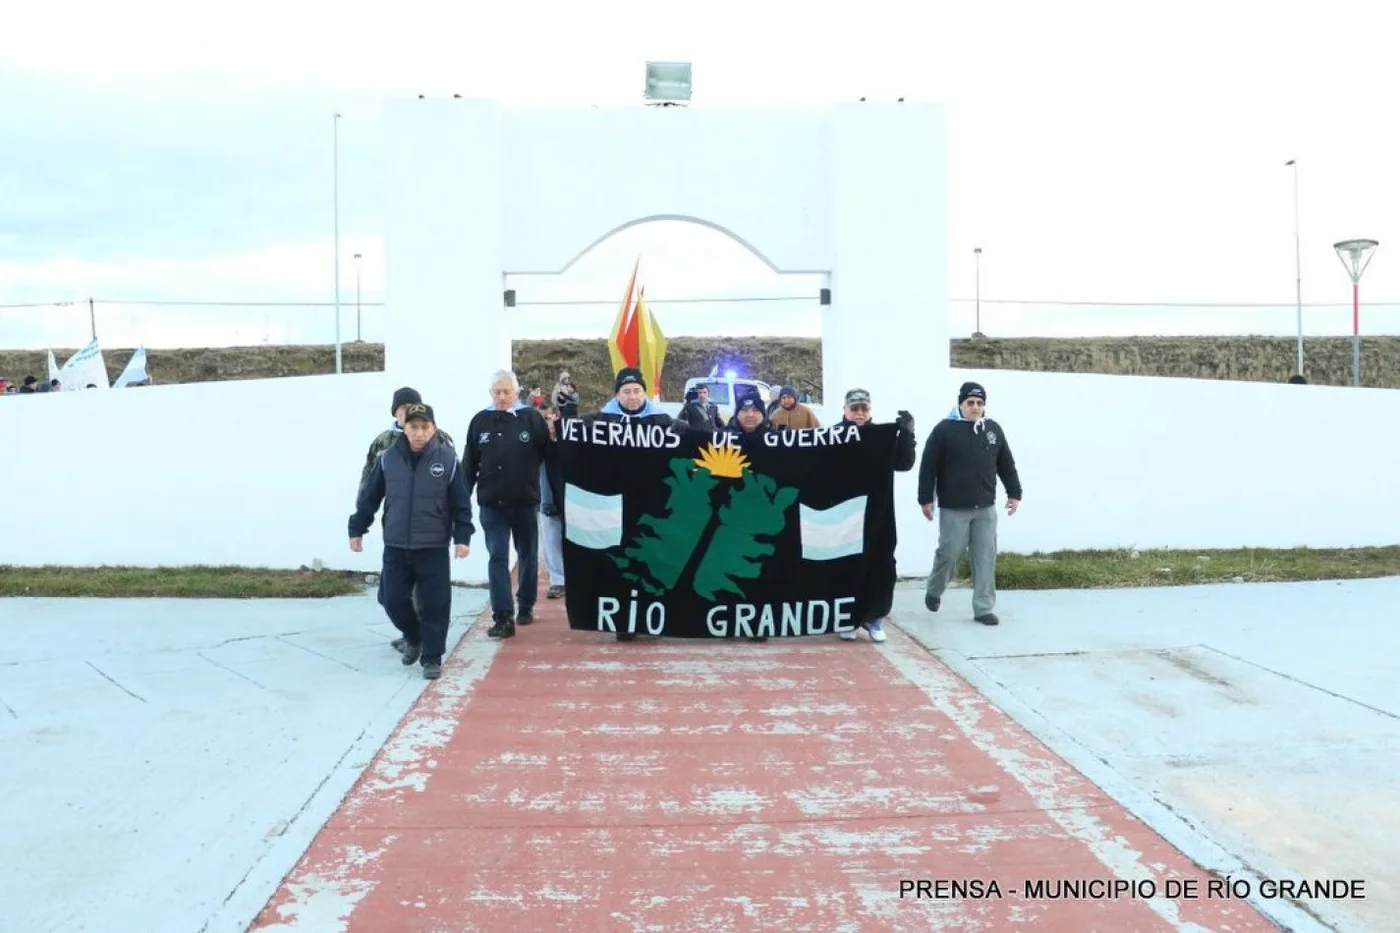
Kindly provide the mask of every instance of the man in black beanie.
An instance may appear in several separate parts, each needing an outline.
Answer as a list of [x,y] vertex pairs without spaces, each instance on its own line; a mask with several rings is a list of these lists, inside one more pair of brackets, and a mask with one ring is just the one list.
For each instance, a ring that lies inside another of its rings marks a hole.
[[[421,394],[413,387],[401,387],[393,393],[390,412],[394,420],[388,428],[375,437],[368,449],[360,480],[361,486],[367,480],[380,456],[394,445],[404,432],[404,415],[409,406],[422,404]],[[450,447],[455,446],[449,434],[438,427],[432,443],[444,443]],[[414,608],[421,616],[423,605],[415,585],[412,596]],[[404,639],[400,636],[389,643],[397,651],[403,651]],[[378,596],[381,606],[384,602],[382,575]]]
[[[641,421],[648,424],[657,424],[667,428],[675,424],[675,419],[648,400],[645,378],[639,369],[630,367],[619,370],[615,378],[615,395],[595,414],[584,416],[581,420],[585,426],[598,422],[620,421],[629,422]],[[619,630],[616,635],[617,641],[630,641],[635,639],[635,633]]]
[[966,382],[959,388],[957,409],[934,427],[925,445],[920,466],[917,498],[926,519],[933,520],[936,500],[939,514],[939,542],[932,570],[926,584],[925,608],[936,612],[963,550],[969,550],[974,588],[972,606],[975,620],[989,626],[1000,623],[993,610],[995,604],[996,530],[996,497],[998,476],[1007,490],[1007,515],[1014,515],[1023,495],[1014,457],[998,422],[985,417],[986,391],[979,383]]

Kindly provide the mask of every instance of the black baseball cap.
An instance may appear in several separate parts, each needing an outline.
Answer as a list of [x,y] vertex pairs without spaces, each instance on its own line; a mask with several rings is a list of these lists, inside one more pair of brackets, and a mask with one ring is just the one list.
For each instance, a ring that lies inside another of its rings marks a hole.
[[435,425],[435,419],[433,410],[431,406],[419,403],[421,404],[412,404],[407,408],[404,419],[405,424],[409,421],[417,419],[426,421]]

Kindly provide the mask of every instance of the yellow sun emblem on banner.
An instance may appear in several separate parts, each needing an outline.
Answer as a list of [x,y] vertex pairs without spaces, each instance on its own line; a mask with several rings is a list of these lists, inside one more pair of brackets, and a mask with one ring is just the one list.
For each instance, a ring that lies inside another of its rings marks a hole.
[[713,444],[708,444],[693,461],[698,466],[709,471],[714,477],[737,478],[742,476],[744,470],[749,467],[749,462],[742,451],[728,446],[716,448]]

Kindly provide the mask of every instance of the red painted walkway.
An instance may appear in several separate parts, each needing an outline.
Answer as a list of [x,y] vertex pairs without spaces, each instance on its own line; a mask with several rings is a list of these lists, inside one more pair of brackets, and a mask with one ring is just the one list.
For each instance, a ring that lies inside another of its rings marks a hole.
[[[263,912],[252,929],[389,933],[416,931],[687,931],[1003,931],[1031,922],[1056,931],[1261,931],[1275,928],[1243,902],[1208,898],[1203,873],[909,639],[894,629],[884,645],[819,638],[768,643],[640,640],[627,644],[567,629],[560,602],[541,602],[541,620],[498,647],[477,624],[398,728]],[[1026,881],[1137,879],[1198,879],[1199,900],[1119,897],[1054,900],[1025,891]],[[994,881],[1001,897],[975,897],[946,885]],[[930,897],[900,896],[901,880],[928,879]],[[399,663],[386,647],[385,665]]]

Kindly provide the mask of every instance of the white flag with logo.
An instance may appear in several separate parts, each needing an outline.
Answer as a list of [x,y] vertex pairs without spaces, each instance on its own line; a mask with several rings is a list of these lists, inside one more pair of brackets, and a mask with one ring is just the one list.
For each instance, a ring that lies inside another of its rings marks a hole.
[[87,346],[70,357],[60,370],[58,376],[63,391],[81,391],[91,385],[101,389],[110,389],[110,383],[98,341],[94,338]]

